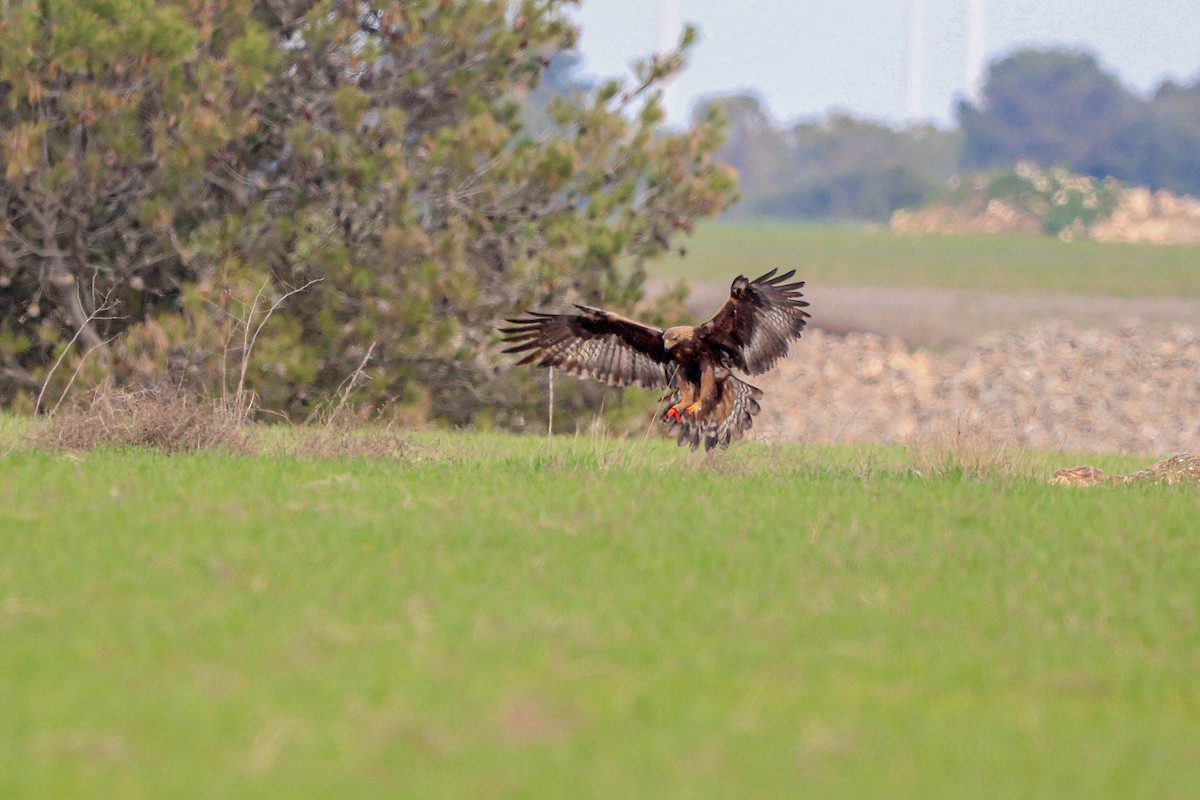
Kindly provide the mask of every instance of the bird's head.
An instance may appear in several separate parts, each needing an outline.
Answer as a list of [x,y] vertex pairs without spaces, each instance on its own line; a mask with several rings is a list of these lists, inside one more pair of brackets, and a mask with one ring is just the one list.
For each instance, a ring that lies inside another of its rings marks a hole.
[[675,326],[665,330],[662,335],[663,341],[666,349],[671,350],[680,344],[694,339],[695,333],[695,328],[690,326]]

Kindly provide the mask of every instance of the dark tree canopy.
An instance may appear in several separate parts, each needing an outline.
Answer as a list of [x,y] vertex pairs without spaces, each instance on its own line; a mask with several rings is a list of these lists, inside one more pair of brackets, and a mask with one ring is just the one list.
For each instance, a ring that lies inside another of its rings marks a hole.
[[1163,187],[1177,192],[1200,195],[1200,125],[1200,78],[1189,85],[1182,86],[1169,82],[1164,83],[1149,101],[1149,118],[1134,132],[1132,144],[1136,153],[1138,181],[1154,188]]
[[1127,89],[1116,76],[1104,70],[1091,54],[1058,50],[1021,50],[991,65],[979,105],[959,104],[958,116],[964,137],[964,167],[1007,167],[1019,160],[1030,160],[1044,167],[1060,166],[1096,178],[1114,177],[1128,184],[1170,189],[1181,193],[1200,194],[1200,168],[1194,155],[1200,147],[1200,80],[1183,86],[1167,81],[1149,98]]
[[958,106],[958,117],[964,136],[964,165],[971,168],[1005,166],[1023,158],[1045,166],[1066,166],[1075,171],[1097,177],[1137,178],[1136,160],[1130,148],[1136,128],[1145,121],[1145,107],[1113,75],[1103,70],[1091,54],[1054,50],[1022,50],[990,65],[979,106],[963,103]]
[[244,381],[270,410],[305,414],[361,367],[369,383],[359,396],[380,407],[405,402],[462,423],[489,401],[496,366],[493,322],[518,307],[574,299],[627,307],[641,297],[644,260],[666,251],[697,219],[721,211],[733,192],[732,173],[711,159],[722,133],[711,115],[678,134],[661,130],[660,85],[683,64],[683,49],[652,57],[628,80],[592,85],[571,79],[571,53],[577,34],[561,0],[511,2],[395,0],[368,5],[352,0],[45,0],[8,7],[0,33],[0,157],[7,214],[0,232],[0,400],[29,396],[66,343],[74,341],[65,376],[85,351],[96,350],[80,377],[166,381],[211,394],[229,389],[231,371],[268,308],[276,309],[256,343]]

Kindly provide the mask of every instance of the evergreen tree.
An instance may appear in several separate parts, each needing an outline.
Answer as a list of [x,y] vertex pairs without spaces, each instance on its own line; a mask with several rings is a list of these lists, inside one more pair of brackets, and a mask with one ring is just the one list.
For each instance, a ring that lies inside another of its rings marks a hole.
[[203,176],[229,143],[255,127],[252,99],[267,76],[266,38],[247,13],[249,3],[231,0],[218,6],[201,1],[168,3],[140,0],[42,0],[6,6],[0,25],[0,158],[4,171],[0,194],[4,213],[0,226],[0,397],[7,402],[40,386],[45,365],[66,342],[75,340],[103,363],[110,362],[110,340],[128,319],[171,308],[188,274],[181,244],[201,223],[224,212],[221,197]]
[[1092,55],[1058,50],[1022,50],[990,65],[979,106],[961,103],[957,111],[964,138],[964,166],[973,167],[1007,166],[1025,158],[1045,167],[1063,166],[1098,178],[1110,177],[1137,182],[1138,175],[1132,146],[1136,129],[1145,121],[1145,105],[1127,90],[1116,77],[1101,69]]
[[[361,3],[354,0],[44,0],[35,7],[10,13],[0,45],[1,78],[7,82],[5,160],[7,297],[27,308],[0,342],[7,363],[23,370],[25,388],[39,381],[57,345],[76,335],[89,347],[131,325],[112,350],[112,371],[126,381],[166,376],[210,392],[229,387],[230,371],[268,308],[274,308],[244,379],[269,409],[306,412],[364,364],[371,381],[363,396],[379,404],[406,399],[460,423],[489,401],[495,375],[495,321],[520,307],[579,300],[628,306],[641,297],[644,260],[662,252],[699,217],[719,212],[733,191],[732,174],[711,159],[721,135],[715,115],[678,134],[662,132],[658,87],[683,64],[682,49],[648,59],[630,84],[614,81],[575,93],[557,93],[545,106],[547,121],[532,132],[523,111],[556,53],[571,50],[577,35],[559,0]],[[78,230],[92,231],[71,261],[72,291],[60,290],[44,259],[72,247]],[[89,304],[114,292],[124,300],[123,320],[88,322]],[[49,246],[38,215],[43,208],[63,209]],[[53,293],[56,309],[35,319],[26,306]]]

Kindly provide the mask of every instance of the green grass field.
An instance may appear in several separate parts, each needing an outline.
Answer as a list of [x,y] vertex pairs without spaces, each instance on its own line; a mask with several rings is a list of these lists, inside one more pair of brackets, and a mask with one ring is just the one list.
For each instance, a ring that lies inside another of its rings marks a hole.
[[[287,458],[107,451],[79,455],[16,451],[0,458],[0,797],[827,798],[1192,798],[1200,796],[1200,493],[1183,488],[1141,486],[1072,490],[1044,485],[1047,470],[1076,462],[1050,456],[1019,456],[1015,468],[987,479],[915,477],[899,449],[739,446],[717,458],[689,455],[660,440],[529,439],[466,434],[417,436],[402,460],[305,461]],[[1125,470],[1138,462],[1102,457],[1089,463]]]
[[701,225],[692,239],[684,242],[688,255],[663,257],[651,267],[651,273],[662,277],[713,280],[725,283],[740,270],[752,277],[774,267],[799,270],[811,285],[842,286],[892,286],[1003,291],[1045,291],[1145,297],[1200,297],[1200,247],[1143,245],[1088,242],[1061,242],[1051,237],[987,236],[909,236],[861,227],[774,222],[718,222]]

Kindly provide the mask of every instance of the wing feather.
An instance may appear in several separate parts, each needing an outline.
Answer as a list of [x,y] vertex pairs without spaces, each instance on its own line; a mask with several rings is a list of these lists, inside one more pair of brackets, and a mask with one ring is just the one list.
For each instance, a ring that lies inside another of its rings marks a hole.
[[719,362],[727,367],[736,368],[748,374],[759,374],[768,370],[787,354],[791,341],[800,337],[810,315],[804,309],[810,304],[802,298],[803,281],[788,283],[795,270],[777,275],[773,269],[751,282],[741,275],[733,281],[729,299],[713,318],[698,328],[699,337],[716,352]]
[[502,352],[524,354],[518,365],[532,364],[542,367],[557,367],[577,376],[597,379],[612,385],[667,389],[674,367],[662,339],[662,330],[601,309],[585,306],[576,306],[580,313],[552,314],[541,312],[527,312],[521,317],[508,319],[510,326],[500,329],[505,342],[511,345]]

